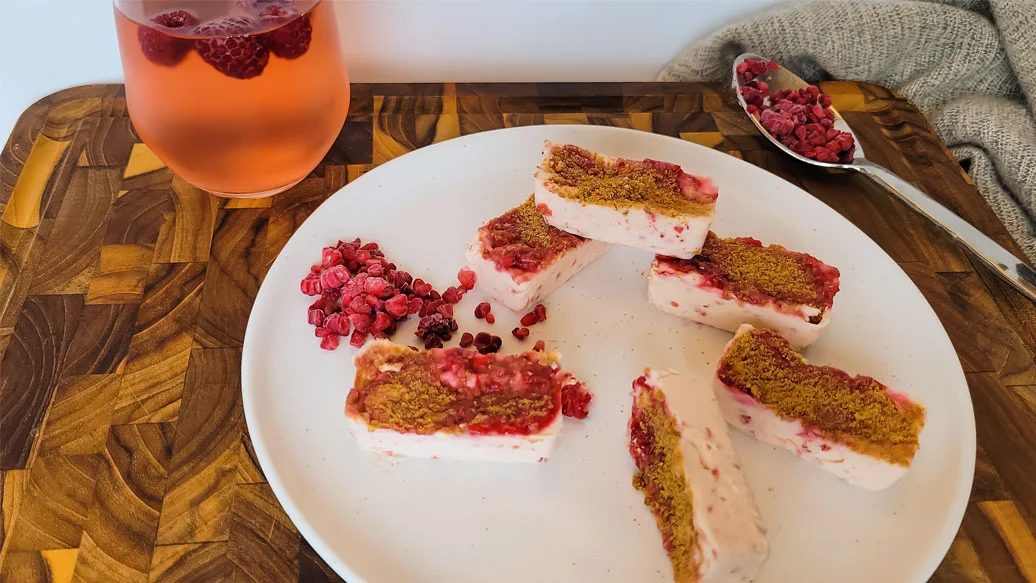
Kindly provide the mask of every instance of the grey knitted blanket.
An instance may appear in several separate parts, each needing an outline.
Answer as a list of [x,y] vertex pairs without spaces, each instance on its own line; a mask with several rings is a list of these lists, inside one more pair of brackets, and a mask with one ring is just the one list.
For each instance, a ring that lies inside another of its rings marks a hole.
[[833,78],[873,82],[899,91],[920,108],[956,157],[963,162],[981,193],[1029,257],[1036,262],[1036,119],[1036,0],[897,0],[886,2],[828,0],[783,7],[718,31],[687,48],[663,69],[658,79],[665,81],[707,80],[729,81],[733,58],[746,50],[774,59],[811,82]]

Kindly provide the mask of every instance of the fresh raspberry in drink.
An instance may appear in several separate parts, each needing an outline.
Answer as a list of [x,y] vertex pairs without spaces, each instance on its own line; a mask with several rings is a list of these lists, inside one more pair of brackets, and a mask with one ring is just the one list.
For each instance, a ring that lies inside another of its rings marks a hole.
[[138,30],[138,39],[143,53],[147,59],[156,64],[170,67],[180,63],[191,48],[191,43],[185,39],[175,37],[159,29],[175,30],[199,24],[197,18],[190,13],[183,10],[162,13],[151,20],[158,28],[142,26]]
[[293,0],[237,0],[237,6],[248,12],[257,14],[269,8],[275,8],[286,9],[293,4]]
[[201,38],[194,41],[195,48],[199,55],[208,63],[224,74],[239,79],[250,79],[261,74],[269,62],[269,51],[260,38],[249,34],[254,30],[255,24],[252,20],[242,17],[230,17],[201,25],[195,29],[194,34]]
[[[265,41],[271,52],[276,56],[287,59],[294,59],[302,56],[308,51],[312,38],[313,27],[310,22],[309,15],[304,15],[264,35]],[[263,20],[270,18],[275,19],[282,18],[287,11],[275,6],[271,6],[262,12],[268,15]]]

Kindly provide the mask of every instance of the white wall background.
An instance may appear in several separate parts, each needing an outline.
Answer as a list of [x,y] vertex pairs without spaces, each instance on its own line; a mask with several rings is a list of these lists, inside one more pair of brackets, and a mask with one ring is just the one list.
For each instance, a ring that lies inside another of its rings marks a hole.
[[[726,23],[783,0],[407,0],[333,0],[339,20],[343,49],[354,81],[370,82],[471,81],[550,81],[651,80],[665,62],[690,41]],[[122,80],[110,0],[0,0],[2,31],[0,35],[0,143],[4,142],[19,114],[35,100],[60,89],[81,84]]]

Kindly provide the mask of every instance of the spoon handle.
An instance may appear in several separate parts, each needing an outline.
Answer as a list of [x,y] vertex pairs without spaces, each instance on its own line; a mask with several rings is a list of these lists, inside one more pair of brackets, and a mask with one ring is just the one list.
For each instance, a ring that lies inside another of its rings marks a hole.
[[885,187],[912,208],[939,226],[958,242],[973,252],[980,260],[1031,300],[1036,302],[1036,270],[1007,250],[966,221],[925,194],[920,190],[882,166],[861,158],[853,167]]

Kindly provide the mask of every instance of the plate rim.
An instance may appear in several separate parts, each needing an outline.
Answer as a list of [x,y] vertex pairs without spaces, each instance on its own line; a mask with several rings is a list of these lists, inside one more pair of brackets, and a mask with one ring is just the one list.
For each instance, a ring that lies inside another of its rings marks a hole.
[[[251,307],[241,350],[240,384],[246,427],[261,470],[279,503],[304,539],[336,573],[350,583],[371,583],[352,569],[314,528],[290,495],[264,440],[262,426],[258,423],[257,394],[247,356],[256,343],[252,316],[264,293],[268,293],[267,276],[281,263],[287,261],[283,252],[327,203],[341,195],[353,184],[371,182],[392,168],[394,163],[410,155],[478,139],[491,134],[547,131],[561,131],[646,134],[662,141],[673,141],[693,150],[716,151],[699,144],[671,136],[629,128],[588,124],[546,124],[493,129],[459,136],[417,148],[383,163],[344,185],[329,196],[296,228],[267,270]],[[922,582],[930,578],[949,551],[962,523],[973,487],[977,454],[977,434],[974,407],[969,385],[957,352],[941,320],[929,301],[901,267],[877,242],[850,220],[807,190],[762,167],[732,156],[737,161],[759,170],[807,195],[865,238],[905,276],[912,290],[919,295],[935,318],[942,332],[940,340],[945,342],[954,356],[953,374],[963,384],[965,397],[962,404],[966,409],[966,425],[956,429],[964,432],[962,475],[959,483],[963,486],[952,503],[940,536],[932,540],[931,547],[933,551],[919,567],[923,576]]]

